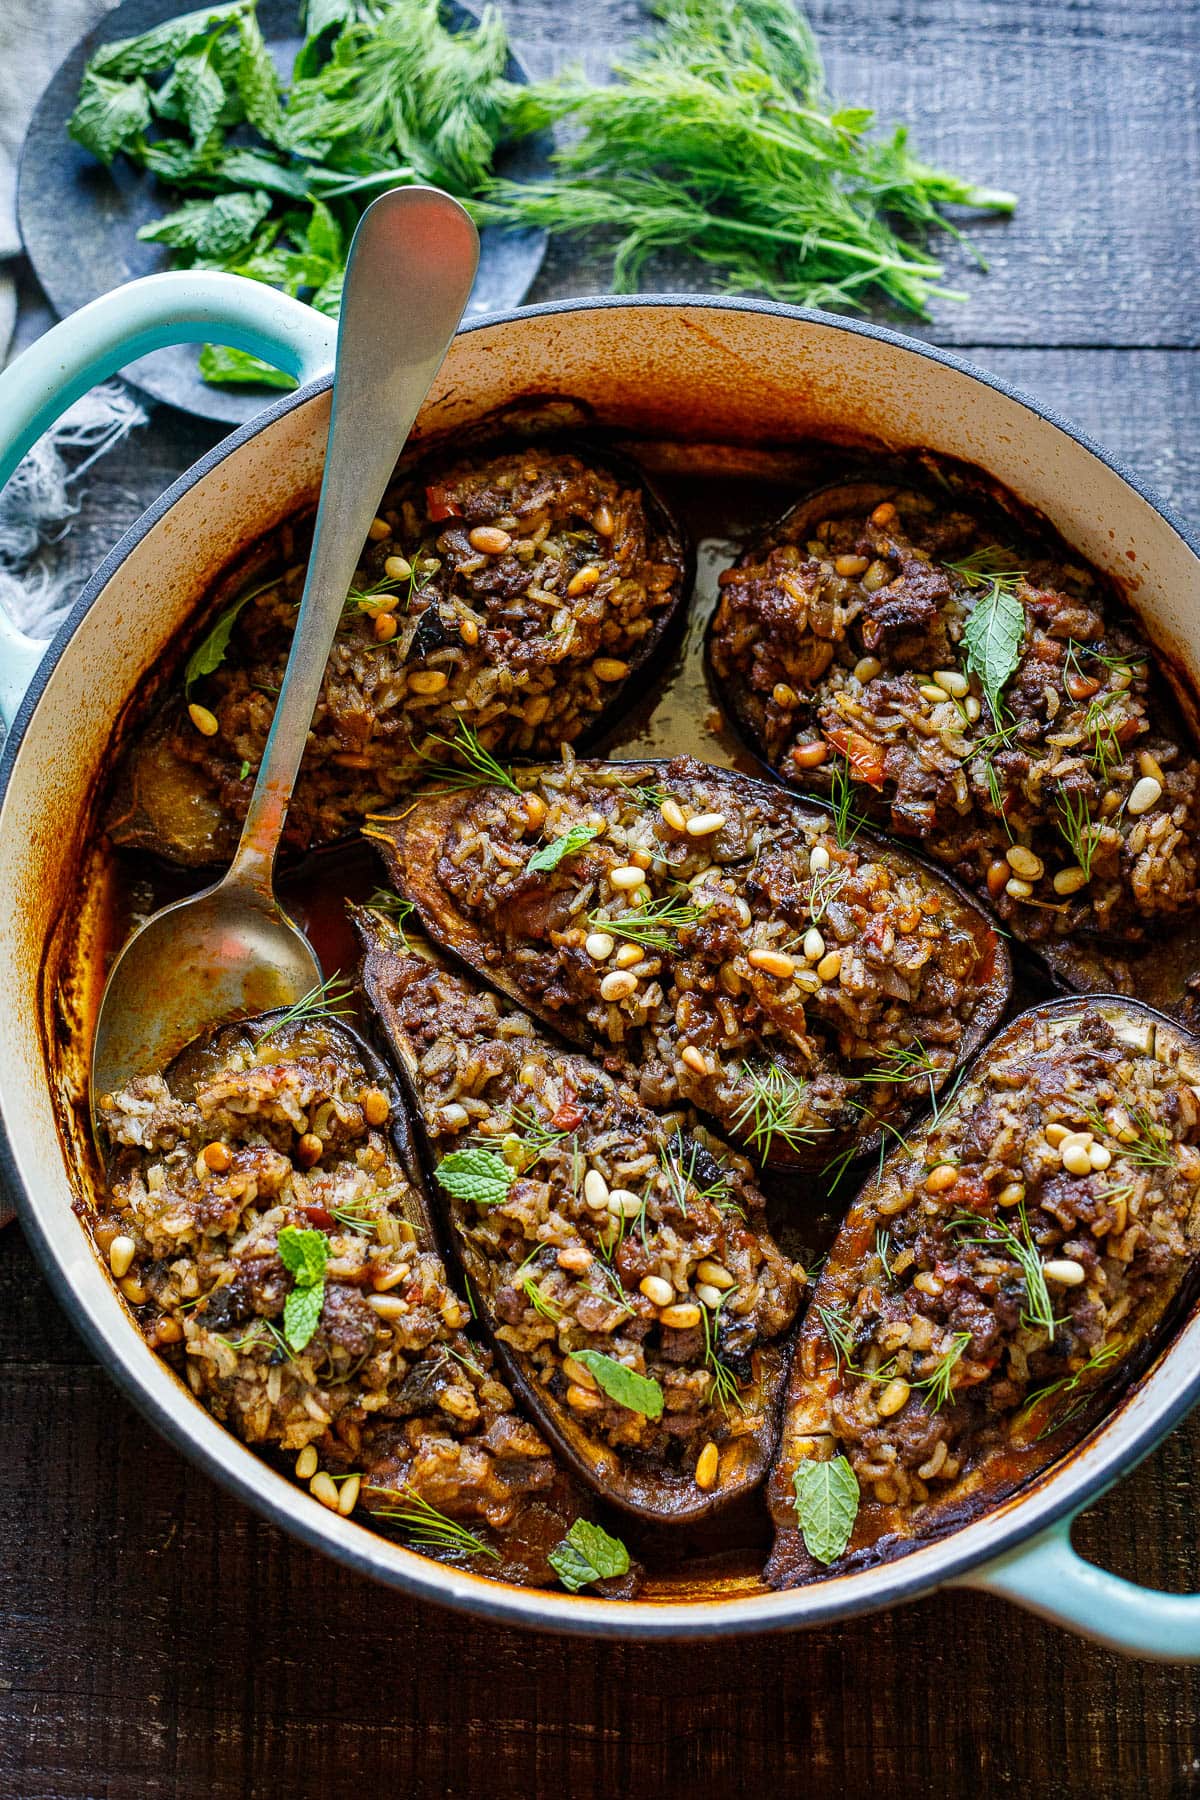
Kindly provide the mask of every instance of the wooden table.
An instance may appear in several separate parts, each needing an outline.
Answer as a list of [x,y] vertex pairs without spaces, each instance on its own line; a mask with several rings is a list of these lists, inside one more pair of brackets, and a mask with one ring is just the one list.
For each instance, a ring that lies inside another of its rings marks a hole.
[[[1200,1790],[1200,1673],[1124,1662],[985,1598],[953,1593],[833,1630],[682,1650],[552,1640],[466,1623],[364,1583],[302,1549],[216,1489],[150,1433],[90,1359],[48,1292],[15,1227],[0,1236],[0,1796],[220,1799],[239,1796],[560,1797],[828,1795],[1180,1795]],[[979,232],[992,269],[982,277],[953,249],[949,264],[971,303],[942,305],[927,335],[1025,387],[1083,426],[1193,515],[1200,476],[1197,361],[1200,126],[1195,102],[1197,6],[1172,0],[819,0],[811,9],[838,93],[918,124],[917,143],[931,159],[1023,195],[1017,219]],[[1182,1589],[1199,1587],[1200,1415],[1077,1528],[1080,1550],[1140,1582]],[[161,409],[126,451],[98,468],[70,552],[90,568],[148,500],[215,440],[216,430]],[[635,0],[504,0],[517,43],[537,74],[578,53],[595,69],[642,25]],[[603,288],[604,263],[555,251],[532,298]],[[28,338],[46,321],[30,292],[20,328]]]

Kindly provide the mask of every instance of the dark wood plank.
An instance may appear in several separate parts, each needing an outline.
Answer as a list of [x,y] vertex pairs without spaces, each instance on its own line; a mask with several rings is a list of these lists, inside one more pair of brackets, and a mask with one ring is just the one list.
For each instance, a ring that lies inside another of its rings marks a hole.
[[[951,1593],[833,1630],[694,1647],[610,1645],[535,1637],[464,1621],[373,1587],[302,1549],[212,1486],[158,1440],[75,1346],[68,1325],[42,1292],[49,1360],[13,1362],[14,1331],[5,1316],[0,1411],[0,1793],[4,1800],[103,1795],[109,1800],[212,1800],[287,1792],[337,1799],[377,1788],[415,1800],[486,1794],[493,1800],[599,1800],[680,1792],[698,1797],[802,1792],[813,1800],[883,1791],[901,1800],[962,1795],[1163,1796],[1191,1791],[1200,1750],[1200,1672],[1129,1664],[983,1597]],[[1200,1562],[1188,1499],[1200,1477],[1199,1419],[1080,1524],[1080,1547],[1131,1577],[1178,1587],[1200,1582]],[[4,1295],[42,1285],[17,1231],[0,1237]]]

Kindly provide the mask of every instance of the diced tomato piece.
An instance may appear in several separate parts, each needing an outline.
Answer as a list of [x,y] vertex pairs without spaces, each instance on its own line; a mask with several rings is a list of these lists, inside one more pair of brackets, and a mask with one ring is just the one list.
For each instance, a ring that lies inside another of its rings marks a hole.
[[335,1222],[332,1216],[326,1208],[318,1204],[311,1204],[301,1209],[314,1227],[327,1231],[333,1228]]
[[885,754],[883,748],[862,734],[852,730],[835,729],[825,732],[826,740],[847,758],[853,777],[877,788],[883,788],[885,765]]
[[426,487],[426,498],[428,515],[431,521],[436,522],[460,515],[459,510],[449,498],[445,489],[436,483]]
[[571,1131],[577,1129],[583,1122],[586,1115],[585,1110],[573,1101],[564,1101],[555,1112],[551,1121],[552,1128],[557,1131]]

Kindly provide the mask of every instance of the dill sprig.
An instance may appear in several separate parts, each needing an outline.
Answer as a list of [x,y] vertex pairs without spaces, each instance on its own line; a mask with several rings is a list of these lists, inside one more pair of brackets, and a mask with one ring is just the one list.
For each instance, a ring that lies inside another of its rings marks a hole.
[[768,1159],[776,1139],[797,1153],[809,1147],[817,1137],[826,1134],[828,1127],[802,1122],[808,1083],[779,1064],[771,1064],[763,1071],[743,1062],[742,1074],[750,1090],[738,1107],[731,1121],[735,1129],[744,1136],[761,1159]]
[[679,932],[697,922],[703,912],[700,907],[669,895],[650,902],[642,908],[630,911],[616,918],[609,918],[599,911],[588,913],[588,924],[594,930],[620,937],[648,949],[669,951],[675,948]]
[[831,769],[830,808],[837,844],[847,850],[869,822],[865,815],[859,811],[848,760],[838,758]]
[[389,1519],[400,1525],[411,1543],[420,1548],[439,1550],[472,1556],[484,1555],[498,1562],[502,1560],[499,1552],[473,1532],[449,1517],[407,1486],[397,1489],[369,1483],[370,1490],[395,1499],[401,1504],[392,1508],[372,1508],[372,1517]]
[[[1057,1395],[1067,1396],[1076,1392],[1088,1375],[1101,1371],[1119,1355],[1122,1347],[1119,1342],[1111,1342],[1093,1353],[1079,1370],[1072,1375],[1062,1377],[1028,1394],[1016,1417],[1016,1423],[1027,1420],[1035,1408]],[[1063,1413],[1055,1414],[1041,1430],[1036,1441],[1062,1428],[1084,1405],[1087,1397],[1082,1397]]]
[[893,1047],[875,1066],[858,1076],[859,1080],[867,1084],[906,1085],[923,1079],[927,1081],[931,1106],[936,1105],[936,1080],[942,1069],[918,1038],[910,1045]]
[[381,913],[390,919],[406,950],[411,948],[405,926],[415,911],[414,903],[389,889],[378,887],[373,890],[366,903],[371,910]]
[[1060,834],[1071,850],[1079,867],[1087,880],[1091,880],[1092,866],[1098,848],[1101,825],[1091,819],[1085,795],[1073,790],[1067,790],[1060,793],[1057,800],[1057,816],[1054,821]]
[[981,1227],[984,1234],[968,1238],[966,1242],[1003,1248],[1021,1268],[1026,1292],[1026,1301],[1020,1320],[1028,1329],[1045,1329],[1049,1341],[1053,1341],[1059,1320],[1055,1317],[1039,1251],[1033,1240],[1023,1201],[1016,1209],[1021,1229],[1019,1234],[1005,1221],[999,1219],[985,1220],[973,1214],[960,1214],[950,1221],[951,1229],[962,1230]]
[[846,879],[846,871],[833,866],[811,875],[807,904],[811,924],[818,925],[823,921],[828,907],[840,891]]
[[1117,1136],[1098,1107],[1093,1104],[1084,1109],[1085,1116],[1095,1132],[1105,1137],[1116,1146],[1117,1154],[1138,1166],[1149,1168],[1173,1168],[1177,1160],[1175,1147],[1169,1133],[1144,1107],[1122,1103],[1121,1109],[1130,1121],[1130,1127],[1137,1135],[1133,1142],[1125,1142]]
[[961,1332],[954,1335],[948,1348],[939,1356],[935,1368],[927,1375],[911,1383],[912,1387],[925,1393],[933,1410],[938,1411],[950,1403],[953,1397],[953,1374],[965,1351],[971,1342],[971,1333]]
[[355,1012],[353,984],[340,974],[335,974],[311,989],[268,1026],[257,1039],[260,1045],[281,1031],[295,1024],[321,1017],[352,1018]]
[[961,559],[946,563],[944,567],[956,574],[973,591],[999,586],[1013,592],[1026,575],[1026,570],[1014,567],[1014,552],[1005,546],[992,544],[983,546]]
[[730,1176],[723,1172],[706,1184],[697,1177],[696,1169],[701,1147],[693,1141],[689,1142],[685,1153],[680,1137],[676,1137],[660,1148],[659,1161],[667,1180],[670,1191],[684,1217],[688,1216],[688,1192],[700,1203],[710,1203],[720,1210],[729,1202]]
[[895,1278],[890,1264],[891,1244],[891,1236],[888,1230],[877,1227],[875,1232],[874,1249],[883,1271],[886,1279],[891,1283]]
[[295,1360],[295,1353],[278,1327],[270,1319],[259,1317],[241,1337],[235,1340],[221,1334],[213,1334],[231,1350],[238,1354],[260,1347],[270,1346],[274,1352],[289,1361]]
[[510,772],[483,745],[476,731],[460,717],[453,740],[432,732],[426,741],[441,745],[461,758],[465,766],[429,762],[429,775],[432,780],[455,791],[495,785],[500,785],[519,796],[522,791]]
[[705,1395],[705,1404],[716,1403],[727,1416],[731,1408],[744,1412],[745,1406],[737,1379],[719,1355],[718,1336],[720,1312],[725,1303],[737,1290],[731,1288],[724,1294],[716,1307],[701,1306],[701,1318],[704,1340],[704,1360],[710,1376],[709,1387]]

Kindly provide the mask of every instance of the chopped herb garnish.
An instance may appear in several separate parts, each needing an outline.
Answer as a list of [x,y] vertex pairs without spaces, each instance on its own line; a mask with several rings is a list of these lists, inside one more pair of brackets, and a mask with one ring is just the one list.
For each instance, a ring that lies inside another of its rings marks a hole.
[[[1076,1392],[1089,1374],[1099,1372],[1120,1355],[1122,1347],[1119,1342],[1111,1342],[1092,1354],[1084,1365],[1073,1375],[1062,1377],[1028,1394],[1017,1416],[1017,1422],[1027,1419],[1034,1409],[1060,1393],[1064,1398]],[[1038,1440],[1060,1429],[1075,1415],[1083,1400],[1051,1418],[1038,1434]]]
[[547,1560],[569,1592],[578,1592],[588,1584],[621,1576],[629,1571],[630,1561],[628,1551],[622,1542],[609,1534],[599,1525],[580,1519],[575,1522],[561,1541],[548,1555]]
[[935,1368],[927,1375],[910,1383],[913,1388],[925,1392],[934,1411],[940,1410],[951,1402],[953,1395],[953,1372],[971,1342],[971,1333],[954,1333],[950,1346],[939,1357]]
[[980,1229],[984,1234],[968,1238],[966,1242],[1003,1248],[1020,1265],[1026,1289],[1026,1303],[1021,1316],[1022,1323],[1029,1329],[1044,1329],[1052,1342],[1059,1322],[1055,1317],[1039,1252],[1033,1241],[1024,1202],[1016,1208],[1021,1230],[1019,1235],[1006,1222],[999,1219],[987,1220],[973,1214],[959,1214],[949,1222],[952,1230]]
[[396,1489],[370,1484],[371,1491],[395,1498],[401,1504],[393,1508],[371,1508],[372,1517],[388,1519],[400,1525],[411,1542],[421,1548],[447,1551],[471,1556],[484,1555],[498,1562],[502,1560],[498,1551],[474,1533],[445,1514],[407,1487]]
[[530,858],[526,865],[526,871],[532,873],[549,872],[556,868],[561,861],[581,850],[603,832],[605,826],[580,823],[570,827],[566,833],[541,845]]
[[435,1168],[435,1175],[441,1186],[454,1197],[483,1207],[492,1207],[503,1203],[515,1178],[515,1171],[503,1158],[486,1149],[472,1147],[454,1151],[442,1158]]
[[1013,591],[1025,577],[1026,571],[1015,566],[1014,553],[1006,547],[994,544],[981,547],[960,560],[948,562],[944,566],[959,576],[968,588],[976,591],[998,584]]
[[257,1038],[260,1045],[287,1027],[319,1017],[328,1016],[347,1018],[355,1016],[353,985],[340,975],[335,974],[309,991],[271,1023]]
[[386,916],[391,922],[407,950],[409,943],[405,927],[415,910],[414,903],[389,889],[377,887],[369,897],[366,903],[369,908]]
[[247,778],[250,772],[250,762],[245,759],[240,763],[239,774],[239,779],[243,781]]
[[744,1062],[742,1071],[750,1090],[731,1119],[734,1128],[745,1137],[761,1159],[767,1160],[777,1139],[795,1152],[801,1152],[827,1131],[829,1127],[803,1123],[808,1083],[779,1064],[772,1064],[763,1072]]
[[427,741],[441,745],[462,759],[463,766],[430,762],[429,776],[439,784],[457,790],[499,785],[518,795],[522,792],[509,769],[504,768],[483,745],[476,731],[460,718],[454,739],[448,739],[438,734],[430,734]]
[[631,911],[615,919],[598,912],[588,913],[588,924],[594,930],[626,939],[645,948],[663,951],[675,949],[680,931],[696,923],[703,910],[697,905],[684,902],[680,897],[666,896],[635,911]]
[[653,1420],[662,1416],[664,1403],[663,1391],[657,1380],[640,1374],[615,1358],[593,1350],[578,1350],[573,1352],[574,1359],[588,1369],[602,1391],[619,1405]]
[[835,899],[845,882],[846,872],[838,867],[831,867],[811,875],[807,906],[811,924],[818,925],[823,921],[829,904]]
[[816,1559],[827,1566],[843,1553],[851,1539],[859,1503],[860,1493],[858,1482],[847,1459],[841,1455],[825,1461],[806,1460],[796,1469],[793,1479],[797,1519],[807,1550]]

